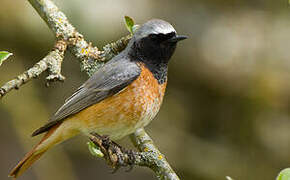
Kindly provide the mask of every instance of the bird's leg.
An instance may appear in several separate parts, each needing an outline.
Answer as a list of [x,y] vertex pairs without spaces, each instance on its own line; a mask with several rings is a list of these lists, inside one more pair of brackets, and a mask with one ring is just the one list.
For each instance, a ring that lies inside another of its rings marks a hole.
[[99,146],[101,151],[104,155],[104,157],[109,165],[113,167],[114,171],[112,172],[114,173],[121,167],[130,166],[129,170],[132,170],[135,160],[135,155],[139,152],[136,152],[132,150],[128,150],[120,146],[120,145],[113,141],[107,136],[100,136],[99,134],[95,133],[91,133],[90,139],[95,145]]

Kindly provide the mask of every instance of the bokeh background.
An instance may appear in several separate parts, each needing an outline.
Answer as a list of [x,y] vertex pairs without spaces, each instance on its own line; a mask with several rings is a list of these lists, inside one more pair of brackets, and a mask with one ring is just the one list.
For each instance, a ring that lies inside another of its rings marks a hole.
[[[261,180],[274,179],[280,170],[290,166],[290,10],[287,0],[147,0],[140,1],[124,0],[55,0],[56,4],[65,12],[69,19],[85,37],[99,47],[115,40],[127,34],[123,19],[124,14],[131,16],[140,24],[152,18],[162,18],[172,23],[180,34],[188,35],[189,39],[180,43],[172,59],[169,69],[169,83],[164,103],[158,116],[146,129],[182,179],[195,180],[224,180],[226,175],[238,180]],[[87,77],[85,73],[80,72],[77,60],[67,52],[62,71],[67,78],[64,83],[56,83],[48,88],[44,87],[45,73],[41,77],[26,84],[18,91],[13,91],[2,99],[0,105],[0,179],[7,179],[8,172],[41,137],[31,138],[30,134],[37,128],[44,124],[64,101]],[[53,47],[54,37],[43,21],[27,1],[15,0],[0,0],[0,50],[6,50],[15,53],[0,68],[0,85],[13,78],[40,60]],[[29,180],[126,179],[143,180],[156,179],[150,169],[137,167],[127,174],[123,169],[113,175],[104,160],[91,156],[86,145],[88,138],[80,136],[64,143],[49,151],[20,179]],[[127,147],[133,147],[127,138],[119,142]]]

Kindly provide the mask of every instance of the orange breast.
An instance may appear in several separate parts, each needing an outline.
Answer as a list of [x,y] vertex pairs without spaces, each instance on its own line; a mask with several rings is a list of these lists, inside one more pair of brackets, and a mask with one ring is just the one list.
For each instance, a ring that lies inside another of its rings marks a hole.
[[133,132],[138,128],[146,126],[157,114],[161,105],[165,91],[166,83],[160,85],[149,70],[142,65],[140,65],[142,71],[139,77],[135,81],[118,93],[104,100],[99,103],[89,107],[75,115],[72,119],[76,119],[78,122],[82,121],[81,125],[80,130],[87,133],[94,131],[100,134],[109,135],[113,139],[118,139]]

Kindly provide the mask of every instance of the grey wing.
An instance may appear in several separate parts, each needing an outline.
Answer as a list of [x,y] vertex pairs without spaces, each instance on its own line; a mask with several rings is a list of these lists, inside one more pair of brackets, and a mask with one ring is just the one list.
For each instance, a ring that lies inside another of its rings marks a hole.
[[140,75],[141,71],[140,67],[137,64],[126,59],[124,60],[121,59],[116,61],[112,60],[100,69],[92,76],[70,97],[66,100],[64,105],[52,116],[49,123],[35,131],[31,136],[35,136],[42,133],[47,131],[53,126],[61,122],[67,117],[71,115],[75,114],[86,108],[103,100],[106,98],[111,96],[118,92],[127,86],[135,80]]

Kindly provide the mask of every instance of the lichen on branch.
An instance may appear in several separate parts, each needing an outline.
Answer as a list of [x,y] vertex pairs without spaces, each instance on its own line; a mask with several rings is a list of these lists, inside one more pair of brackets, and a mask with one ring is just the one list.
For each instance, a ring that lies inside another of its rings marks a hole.
[[26,71],[19,75],[15,78],[7,82],[2,86],[0,88],[0,98],[3,98],[2,97],[13,89],[18,89],[27,82],[31,80],[32,78],[36,78],[42,73],[47,70],[49,75],[46,79],[48,84],[52,81],[63,81],[65,77],[61,75],[61,66],[64,56],[65,51],[67,47],[65,43],[64,44],[62,40],[60,40],[56,42],[54,47],[52,51],[51,51],[42,59],[33,66]]

